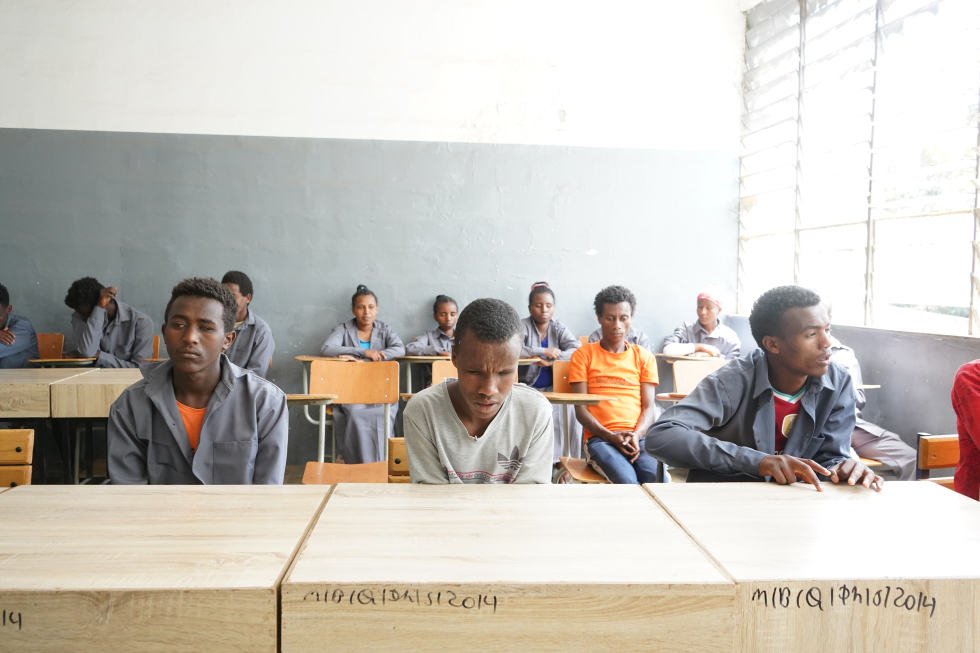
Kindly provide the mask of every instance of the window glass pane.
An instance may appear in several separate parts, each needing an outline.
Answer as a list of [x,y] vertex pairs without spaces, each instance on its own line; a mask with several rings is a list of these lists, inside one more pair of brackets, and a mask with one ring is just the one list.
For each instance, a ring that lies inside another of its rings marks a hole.
[[795,226],[796,212],[796,193],[794,189],[790,188],[769,193],[744,197],[740,201],[740,218],[743,235],[781,232],[793,230]]
[[739,274],[740,294],[740,301],[743,310],[748,311],[757,297],[770,288],[781,285],[789,285],[793,283],[794,263],[794,238],[792,234],[786,235],[761,237],[744,240]]

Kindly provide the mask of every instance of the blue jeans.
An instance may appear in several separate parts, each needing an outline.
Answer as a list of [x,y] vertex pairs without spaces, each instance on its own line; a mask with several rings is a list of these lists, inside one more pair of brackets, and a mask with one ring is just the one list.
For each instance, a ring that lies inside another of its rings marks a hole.
[[639,457],[632,463],[613,445],[599,437],[593,436],[587,440],[586,445],[590,461],[596,464],[607,479],[614,484],[633,484],[656,483],[658,467],[663,464],[647,454],[644,448],[645,437],[640,439],[639,444],[641,452]]

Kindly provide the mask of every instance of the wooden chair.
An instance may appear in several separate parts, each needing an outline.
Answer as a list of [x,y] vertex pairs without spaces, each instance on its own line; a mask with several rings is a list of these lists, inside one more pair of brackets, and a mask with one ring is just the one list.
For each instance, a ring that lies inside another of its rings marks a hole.
[[331,485],[339,483],[386,483],[388,479],[387,471],[388,467],[387,462],[366,463],[361,464],[323,463],[311,462],[307,463],[302,481],[303,484],[312,485]]
[[32,468],[34,433],[33,429],[9,429],[0,431],[0,488],[15,487],[19,485],[30,485]]
[[388,443],[388,483],[411,483],[407,458],[407,450],[404,438],[389,438]]
[[687,395],[691,393],[706,376],[726,365],[729,361],[725,359],[711,357],[700,360],[676,360],[673,364],[674,393]]
[[583,345],[589,344],[589,336],[579,336],[578,339],[582,346]]
[[159,359],[160,345],[161,339],[158,334],[153,334],[152,355],[152,359]]
[[959,436],[955,434],[951,435],[932,435],[925,433],[919,433],[917,443],[918,455],[916,475],[916,479],[933,482],[950,489],[954,488],[954,477],[929,478],[931,470],[955,467],[959,460]]
[[63,357],[64,335],[59,333],[37,333],[37,339],[40,359],[59,359]]
[[[573,482],[584,483],[608,483],[609,481],[591,467],[585,459],[562,456],[558,460]],[[553,367],[553,375],[554,393],[571,393],[572,391],[568,376],[571,362],[558,360]]]
[[432,363],[432,386],[442,382],[447,378],[458,378],[458,373],[451,360],[437,360]]

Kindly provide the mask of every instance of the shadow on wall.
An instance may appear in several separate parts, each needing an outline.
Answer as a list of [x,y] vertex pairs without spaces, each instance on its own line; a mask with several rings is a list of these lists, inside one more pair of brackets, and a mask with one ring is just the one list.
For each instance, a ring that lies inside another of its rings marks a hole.
[[[956,421],[950,399],[954,376],[959,367],[965,363],[980,358],[980,338],[902,332],[855,326],[835,325],[833,331],[837,339],[854,350],[862,368],[863,379],[866,384],[881,384],[881,390],[867,390],[867,404],[863,413],[866,419],[900,435],[904,441],[914,448],[917,433],[948,434],[956,433]],[[743,354],[757,347],[746,316],[729,316],[726,324],[735,330],[741,340]]]

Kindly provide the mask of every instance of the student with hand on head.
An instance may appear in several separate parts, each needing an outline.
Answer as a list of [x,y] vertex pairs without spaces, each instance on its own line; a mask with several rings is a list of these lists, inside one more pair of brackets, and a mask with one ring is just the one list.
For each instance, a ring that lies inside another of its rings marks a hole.
[[229,290],[214,279],[193,278],[183,280],[173,288],[162,331],[169,359],[144,370],[145,378],[126,389],[111,407],[108,425],[108,472],[113,484],[282,484],[285,470],[288,433],[288,412],[285,394],[272,383],[231,363],[223,353],[233,342],[237,303]]
[[508,303],[494,299],[477,299],[460,313],[451,356],[460,378],[447,380],[417,393],[407,404],[403,419],[411,482],[431,484],[496,483],[550,483],[552,471],[552,413],[550,404],[540,393],[514,382],[522,347],[522,326],[518,315]]
[[96,358],[95,366],[105,368],[137,368],[152,356],[152,322],[147,315],[116,299],[118,287],[104,287],[93,277],[85,277],[72,283],[65,298],[65,304],[73,310],[71,321],[75,350],[71,356],[82,358]]
[[[406,355],[413,356],[450,356],[451,349],[454,341],[454,327],[457,319],[458,311],[457,302],[446,295],[438,295],[433,305],[433,317],[438,325],[436,329],[428,331],[406,344]],[[428,387],[431,382],[431,364],[425,364],[422,371],[423,387]]]
[[[378,311],[378,303],[376,295],[364,285],[359,285],[353,297],[351,310],[354,318],[337,326],[330,334],[321,348],[321,356],[336,357],[351,361],[378,361],[392,360],[405,356],[405,348],[401,340],[390,326],[376,318]],[[384,433],[384,406],[380,404],[350,404],[333,406],[335,427],[339,442],[340,453],[347,464],[354,464],[384,461],[388,437],[393,437],[398,404],[394,403],[390,409],[390,433]]]
[[720,290],[715,286],[706,286],[697,296],[697,307],[698,321],[685,322],[675,329],[673,334],[664,339],[663,354],[670,356],[685,356],[703,354],[713,357],[719,357],[731,360],[738,357],[741,343],[736,333],[721,322],[719,315],[722,310],[722,302]]
[[12,313],[12,308],[8,291],[5,286],[0,285],[0,369],[12,369],[30,366],[29,360],[40,358],[35,330],[27,318]]
[[783,485],[802,479],[821,489],[819,476],[881,490],[884,481],[859,461],[849,457],[850,437],[855,425],[855,395],[850,375],[831,360],[830,318],[815,292],[796,286],[781,286],[763,293],[754,304],[749,320],[753,336],[762,348],[735,360],[706,377],[688,397],[666,411],[647,433],[646,451],[667,463],[690,469],[687,482],[750,481],[772,480]]
[[587,459],[596,470],[613,483],[630,484],[658,482],[658,476],[669,480],[661,463],[648,455],[643,448],[645,432],[655,418],[656,386],[658,382],[657,365],[654,357],[646,348],[626,342],[637,300],[629,290],[621,286],[609,286],[595,295],[594,306],[602,334],[600,341],[582,346],[572,355],[569,377],[573,392],[615,397],[617,401],[604,401],[594,406],[575,405],[576,416],[583,427]]
[[260,376],[266,378],[275,347],[271,329],[267,323],[251,311],[249,305],[253,296],[253,288],[251,280],[245,273],[238,271],[228,271],[220,281],[232,292],[238,308],[235,320],[235,339],[225,353],[231,362]]
[[[564,324],[553,318],[555,307],[555,295],[547,283],[542,281],[532,285],[529,296],[529,317],[522,319],[523,333],[523,343],[522,358],[540,357],[540,362],[521,367],[521,382],[543,392],[552,392],[554,384],[552,368],[556,360],[570,360],[574,351],[582,345]],[[553,420],[555,429],[553,462],[557,462],[563,453],[562,410],[568,410],[567,406],[554,405],[553,410]],[[569,419],[570,456],[580,457],[581,426],[573,419]]]

